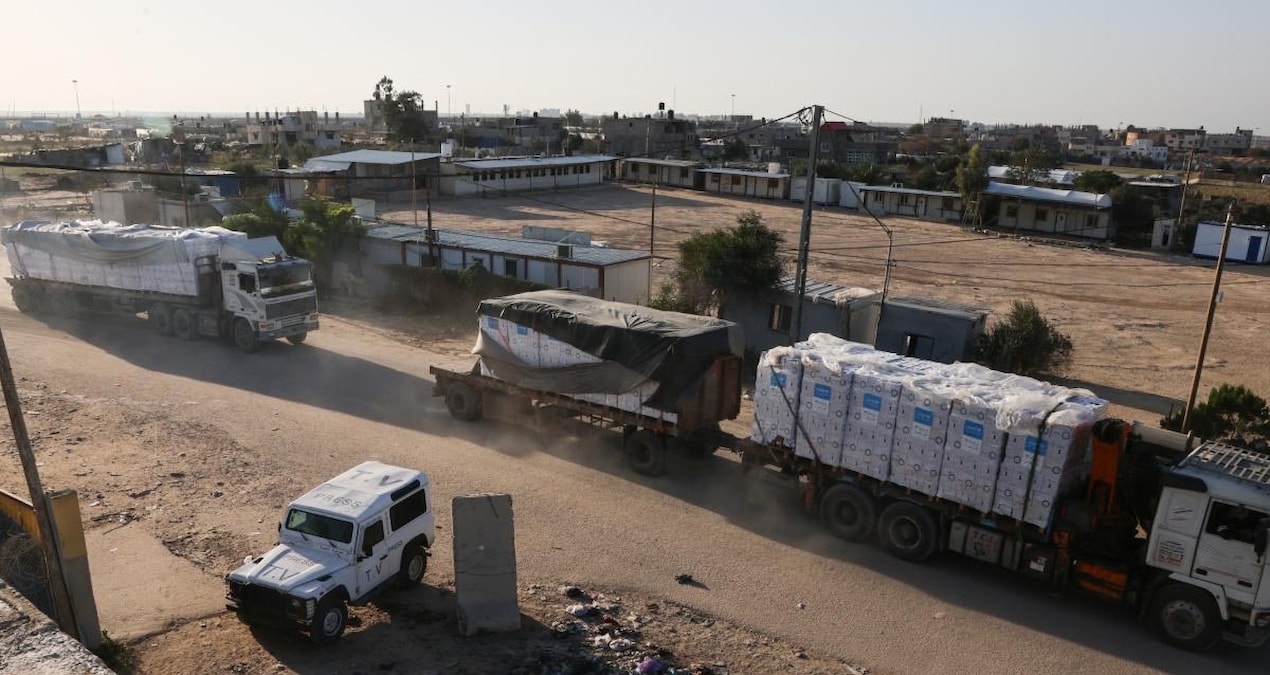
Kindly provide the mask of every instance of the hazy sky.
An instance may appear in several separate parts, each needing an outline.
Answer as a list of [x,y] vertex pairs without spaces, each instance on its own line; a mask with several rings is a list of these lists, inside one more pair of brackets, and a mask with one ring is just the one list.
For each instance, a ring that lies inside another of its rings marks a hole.
[[1106,0],[937,2],[924,0],[678,1],[482,0],[459,2],[306,0],[175,2],[74,0],[70,3],[10,2],[0,13],[0,109],[49,113],[75,111],[75,84],[83,112],[139,111],[240,112],[299,108],[357,113],[383,74],[454,113],[551,108],[630,114],[654,111],[659,100],[686,114],[738,114],[775,118],[814,102],[860,120],[905,122],[940,114],[991,122],[1207,127],[1215,132],[1252,127],[1270,135],[1270,90],[1265,69],[1270,59],[1270,0],[1201,2]]

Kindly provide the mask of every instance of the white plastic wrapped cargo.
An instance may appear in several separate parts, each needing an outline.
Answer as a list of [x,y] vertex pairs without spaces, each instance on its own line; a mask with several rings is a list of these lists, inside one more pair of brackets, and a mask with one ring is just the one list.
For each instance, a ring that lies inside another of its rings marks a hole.
[[841,466],[881,480],[888,480],[890,473],[890,460],[900,396],[903,389],[903,372],[889,365],[884,359],[863,355],[863,361],[855,372],[848,404],[848,420],[844,436]]
[[[1058,500],[1067,495],[1088,476],[1091,459],[1088,452],[1093,423],[1105,416],[1108,403],[1083,390],[1055,390],[1050,396],[1064,396],[1047,410],[1053,413],[1029,419],[1017,411],[1041,409],[1043,399],[1033,392],[1022,395],[1017,402],[1006,401],[998,414],[999,424],[1006,419],[1014,419],[1015,426],[1007,428],[1008,436],[998,477],[993,507],[995,513],[1018,519],[1043,529],[1051,525]],[[1044,432],[1037,434],[1042,418],[1045,422]]]
[[830,466],[840,466],[841,457],[848,413],[848,404],[854,372],[858,366],[842,359],[847,354],[830,351],[809,351],[802,354],[802,379],[798,411],[800,431],[795,450],[798,456],[819,461]]
[[922,376],[906,380],[899,402],[895,437],[892,444],[891,465],[891,482],[931,496],[937,496],[944,457],[949,418],[958,390],[950,385],[946,377]]
[[788,447],[796,449],[797,443],[796,427],[802,378],[802,350],[788,347],[777,347],[763,353],[760,357],[756,375],[754,394],[754,413],[750,438],[757,443],[768,444],[781,441]]
[[217,227],[190,229],[84,221],[45,223],[26,221],[3,228],[1,237],[13,272],[17,276],[96,287],[184,296],[197,296],[199,289],[195,262],[199,257],[219,255],[224,241],[248,242],[245,234]]
[[[492,341],[525,365],[536,368],[542,365],[541,349],[540,345],[541,337],[539,333],[531,328],[498,317],[488,316],[481,316],[479,322],[480,338]],[[474,348],[472,352],[476,352],[478,348]]]

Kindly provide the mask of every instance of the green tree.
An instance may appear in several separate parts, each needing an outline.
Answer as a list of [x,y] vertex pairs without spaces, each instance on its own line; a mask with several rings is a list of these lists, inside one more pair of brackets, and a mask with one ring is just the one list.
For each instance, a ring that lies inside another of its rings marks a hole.
[[974,350],[973,360],[993,369],[1030,376],[1051,372],[1069,363],[1073,347],[1071,340],[1046,319],[1031,300],[1014,300],[1007,316],[990,327],[979,339]]
[[376,85],[371,98],[381,106],[389,141],[399,143],[414,143],[421,142],[429,137],[431,130],[424,115],[422,96],[414,91],[396,91],[392,79],[384,75]]
[[988,160],[979,144],[975,144],[971,148],[964,161],[956,170],[956,182],[964,203],[968,204],[977,201],[982,192],[987,188],[989,181],[987,172]]
[[1123,183],[1122,179],[1112,171],[1104,170],[1083,171],[1073,182],[1073,187],[1077,190],[1102,194],[1107,194]]
[[[1243,386],[1222,384],[1212,390],[1209,394],[1207,401],[1199,403],[1192,412],[1191,429],[1201,439],[1221,441],[1247,447],[1265,448],[1267,442],[1270,438],[1270,410],[1265,399]],[[1161,427],[1181,431],[1184,411],[1177,411],[1172,415],[1161,420]]]
[[703,313],[716,306],[729,294],[760,290],[775,286],[784,273],[785,262],[779,254],[784,241],[782,234],[764,225],[760,214],[752,209],[738,215],[736,226],[695,235],[678,243],[679,259],[678,268],[673,276],[677,294],[672,296],[661,292],[662,302],[680,311]]
[[1061,161],[1057,154],[1041,148],[1033,147],[1029,145],[1025,148],[1014,152],[1010,155],[1009,162],[1011,167],[1010,176],[1024,186],[1046,181],[1050,170],[1061,166]]
[[354,219],[355,211],[352,206],[319,198],[303,200],[300,204],[301,217],[290,226],[295,232],[294,237],[304,257],[313,263],[318,282],[324,284],[331,278],[330,272],[336,257],[340,251],[365,236],[366,229],[360,222]]
[[248,212],[226,216],[220,224],[224,228],[245,233],[251,238],[273,236],[280,241],[288,252],[299,257],[307,257],[302,249],[303,243],[297,239],[297,233],[291,226],[291,221],[285,212],[273,209],[265,198],[259,198],[254,200]]
[[907,128],[907,134],[912,136],[921,135],[924,131],[924,127],[921,123],[916,123]]
[[933,163],[924,163],[918,170],[910,174],[910,182],[913,187],[924,190],[935,190],[939,189],[942,183],[941,178]]
[[865,164],[856,164],[845,168],[843,173],[840,177],[849,181],[863,183],[869,185],[875,185],[880,184],[883,180],[883,173],[879,167],[871,163]]
[[563,116],[564,125],[571,127],[582,127],[584,124],[584,118],[580,111],[573,109],[568,109]]
[[743,161],[749,158],[749,148],[742,139],[737,138],[725,143],[724,147],[723,158],[726,161]]

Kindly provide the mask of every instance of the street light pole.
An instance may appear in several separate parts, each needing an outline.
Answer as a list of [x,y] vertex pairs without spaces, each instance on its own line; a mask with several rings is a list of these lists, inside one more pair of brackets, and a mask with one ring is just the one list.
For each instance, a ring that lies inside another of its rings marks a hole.
[[82,117],[80,106],[80,103],[78,91],[77,79],[72,79],[72,83],[74,87],[77,114],[76,115],[76,119],[81,119]]
[[1191,428],[1192,416],[1202,375],[1203,365],[1214,319],[1216,305],[1219,300],[1221,280],[1232,227],[1234,202],[1232,201],[1228,208],[1224,227],[1223,236],[1217,261],[1211,295],[1189,395],[1185,409],[1180,432],[1187,433]]
[[805,298],[814,195],[815,181],[819,144],[819,131],[824,107],[814,104],[813,110],[807,170],[807,179],[800,233],[797,269],[796,273],[793,314],[791,324],[790,339],[791,345],[802,339],[802,311]]

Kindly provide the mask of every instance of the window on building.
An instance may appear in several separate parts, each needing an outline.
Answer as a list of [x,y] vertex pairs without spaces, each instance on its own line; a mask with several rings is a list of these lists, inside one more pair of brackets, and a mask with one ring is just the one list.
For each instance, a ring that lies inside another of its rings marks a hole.
[[1247,507],[1221,502],[1214,500],[1210,508],[1207,524],[1205,529],[1207,533],[1217,535],[1224,539],[1233,540],[1253,544],[1257,525],[1262,520],[1267,518],[1267,514]]
[[874,192],[872,195],[872,201],[876,203],[882,203],[884,200],[884,195],[880,192]]
[[1044,208],[1037,208],[1035,211],[1035,215],[1034,220],[1037,222],[1048,222],[1048,209]]
[[519,277],[518,270],[518,261],[514,260],[506,259],[504,261],[504,275],[510,277],[517,278]]
[[374,546],[383,541],[385,537],[384,528],[382,520],[378,520],[364,529],[362,540],[361,555],[368,557],[372,555]]
[[393,532],[398,530],[428,511],[425,492],[421,489],[390,507],[390,521]]
[[689,168],[681,168],[679,173],[680,179],[687,179],[689,176]]
[[734,186],[740,185],[742,182],[742,177],[738,175],[732,175],[731,178],[731,184]]
[[791,328],[792,322],[792,307],[788,305],[774,303],[770,305],[769,318],[769,328],[774,331],[788,333]]
[[779,184],[779,180],[774,178],[770,178],[772,179],[768,179],[768,190],[774,190],[778,189]]
[[942,208],[946,210],[950,210],[954,209],[954,198],[948,197],[942,199]]
[[905,334],[904,339],[904,356],[930,359],[933,355],[933,337],[914,334]]
[[822,142],[820,145],[820,152],[827,153],[831,151],[831,147],[830,143],[826,142]]
[[1015,204],[1007,204],[1005,210],[1005,214],[1007,218],[1018,218],[1018,206]]
[[719,174],[713,174],[713,173],[709,175],[709,179],[712,184],[718,184],[720,179]]
[[912,196],[907,194],[902,194],[900,197],[900,204],[906,206],[912,204]]

